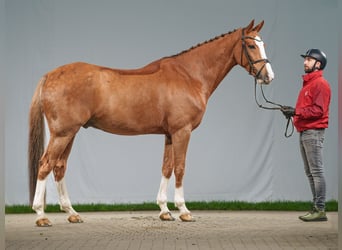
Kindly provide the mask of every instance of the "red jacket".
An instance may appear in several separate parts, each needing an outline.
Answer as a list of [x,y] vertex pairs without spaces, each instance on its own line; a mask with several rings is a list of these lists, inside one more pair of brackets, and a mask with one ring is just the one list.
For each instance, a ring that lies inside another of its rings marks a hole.
[[328,128],[329,112],[329,107],[331,96],[331,92],[329,84],[323,77],[323,71],[319,70],[303,75],[303,87],[299,93],[295,109],[294,124],[298,132],[310,129]]

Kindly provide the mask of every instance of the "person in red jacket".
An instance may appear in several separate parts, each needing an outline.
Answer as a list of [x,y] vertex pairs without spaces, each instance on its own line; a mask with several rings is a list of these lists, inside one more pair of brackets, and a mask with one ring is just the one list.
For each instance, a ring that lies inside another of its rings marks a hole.
[[323,153],[324,131],[328,128],[329,116],[329,108],[331,96],[331,91],[329,83],[323,76],[323,71],[326,65],[327,61],[326,55],[320,49],[309,49],[305,55],[301,55],[304,59],[304,70],[306,74],[303,77],[303,86],[299,93],[295,108],[286,106],[281,109],[286,118],[293,117],[294,126],[300,134],[300,149],[304,164],[305,172],[308,178],[313,197],[313,207],[311,211],[304,215],[298,218],[304,221],[327,221],[325,210],[326,185],[324,176]]

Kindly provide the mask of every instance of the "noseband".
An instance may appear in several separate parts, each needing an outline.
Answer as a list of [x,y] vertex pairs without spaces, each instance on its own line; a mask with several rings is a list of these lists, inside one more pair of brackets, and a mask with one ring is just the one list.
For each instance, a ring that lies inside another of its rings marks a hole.
[[[248,52],[247,46],[245,40],[248,39],[253,39],[251,40],[260,41],[255,38],[250,36],[245,36],[244,31],[244,29],[242,29],[242,38],[241,36],[242,44],[241,61],[241,65],[244,65],[242,64],[243,56],[244,53],[248,61],[248,63],[250,67],[249,74],[252,75],[253,69],[256,69],[254,65],[260,62],[265,62],[262,66],[253,77],[254,77],[254,91],[255,101],[258,107],[263,109],[270,110],[280,110],[285,106],[268,100],[265,95],[263,89],[262,84],[260,84],[261,91],[264,101],[268,104],[274,105],[273,107],[265,106],[259,103],[256,96],[257,96],[256,91],[257,93],[257,80],[266,64],[270,62],[268,59],[261,59],[254,61],[253,62]],[[291,137],[294,131],[294,127],[292,118],[290,116],[287,121],[285,132],[285,137]],[[291,122],[291,131],[292,132],[288,133],[288,129]]]

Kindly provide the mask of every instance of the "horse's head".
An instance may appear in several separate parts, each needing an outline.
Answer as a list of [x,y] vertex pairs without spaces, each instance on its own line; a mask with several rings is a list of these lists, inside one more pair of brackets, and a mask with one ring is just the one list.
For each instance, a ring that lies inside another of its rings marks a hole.
[[258,83],[263,84],[269,84],[273,80],[274,76],[271,66],[267,58],[263,42],[258,32],[263,28],[264,21],[260,22],[259,24],[254,27],[254,20],[252,20],[250,24],[246,27],[242,28],[241,41],[241,46],[238,45],[236,51],[234,55],[236,60],[238,64],[245,68],[249,73],[255,77]]

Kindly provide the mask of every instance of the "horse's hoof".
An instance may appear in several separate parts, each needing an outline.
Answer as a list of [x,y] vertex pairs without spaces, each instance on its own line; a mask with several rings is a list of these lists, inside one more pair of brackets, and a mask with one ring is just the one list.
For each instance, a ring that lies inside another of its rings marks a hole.
[[168,212],[160,214],[159,218],[163,221],[174,221],[175,219],[171,214],[170,212]]
[[181,221],[186,222],[195,222],[195,220],[191,214],[190,213],[188,214],[183,214],[178,217],[181,219]]
[[69,215],[68,221],[71,223],[83,223],[83,221],[79,215],[71,215],[70,217]]
[[52,225],[50,221],[48,220],[50,219],[44,218],[40,218],[42,219],[38,219],[36,222],[36,225],[39,227],[51,227]]

